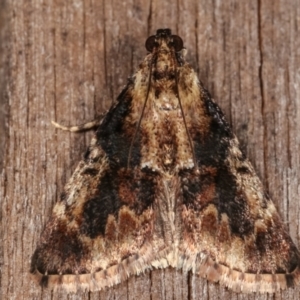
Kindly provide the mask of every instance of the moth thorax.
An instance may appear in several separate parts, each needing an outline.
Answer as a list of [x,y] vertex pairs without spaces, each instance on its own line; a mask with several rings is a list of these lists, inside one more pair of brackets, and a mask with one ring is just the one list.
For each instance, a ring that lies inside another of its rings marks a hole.
[[175,81],[175,76],[176,64],[173,58],[172,57],[172,52],[168,50],[165,51],[161,51],[159,52],[156,60],[153,66],[153,72],[154,80],[158,80],[163,79],[165,78],[170,79]]

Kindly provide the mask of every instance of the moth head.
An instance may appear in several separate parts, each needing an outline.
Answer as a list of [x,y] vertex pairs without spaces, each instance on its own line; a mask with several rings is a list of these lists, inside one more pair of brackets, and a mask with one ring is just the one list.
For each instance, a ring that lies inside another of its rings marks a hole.
[[156,35],[150,36],[146,41],[145,45],[146,49],[150,52],[152,52],[159,48],[160,46],[165,45],[170,49],[174,49],[175,52],[180,52],[183,48],[183,42],[181,38],[179,36],[171,34],[171,30],[167,28],[168,29],[158,29]]

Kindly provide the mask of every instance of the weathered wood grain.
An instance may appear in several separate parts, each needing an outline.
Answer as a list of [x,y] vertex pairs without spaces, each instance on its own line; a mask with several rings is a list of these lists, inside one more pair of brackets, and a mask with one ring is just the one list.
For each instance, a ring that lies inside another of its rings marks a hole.
[[168,27],[182,37],[188,50],[187,59],[198,72],[201,79],[224,111],[245,150],[274,201],[287,225],[294,241],[299,246],[300,228],[300,212],[299,205],[300,183],[300,0],[250,1],[210,1],[206,0],[166,1],[135,1],[61,0],[55,1],[31,0],[27,1],[11,0],[1,2],[0,41],[0,89],[0,166],[1,170],[0,185],[1,215],[1,299],[192,299],[300,299],[299,288],[293,289],[274,295],[250,295],[234,294],[220,286],[191,275],[186,276],[172,269],[152,271],[138,277],[134,277],[114,288],[97,293],[70,295],[42,290],[30,280],[29,271],[30,258],[53,205],[89,142],[92,133],[74,134],[55,130],[49,121],[56,120],[66,125],[83,123],[108,108],[146,53],[144,46],[145,39],[158,28]]

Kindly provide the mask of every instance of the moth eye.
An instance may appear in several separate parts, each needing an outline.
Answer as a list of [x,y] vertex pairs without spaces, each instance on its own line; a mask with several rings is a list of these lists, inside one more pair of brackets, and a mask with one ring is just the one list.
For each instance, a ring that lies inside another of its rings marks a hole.
[[172,40],[169,44],[170,46],[174,47],[175,51],[177,52],[182,50],[183,48],[183,43],[182,39],[178,36],[177,35],[173,35],[171,36]]
[[147,50],[147,51],[152,52],[153,48],[159,45],[158,44],[156,41],[156,37],[154,36],[150,36],[146,41],[145,46]]

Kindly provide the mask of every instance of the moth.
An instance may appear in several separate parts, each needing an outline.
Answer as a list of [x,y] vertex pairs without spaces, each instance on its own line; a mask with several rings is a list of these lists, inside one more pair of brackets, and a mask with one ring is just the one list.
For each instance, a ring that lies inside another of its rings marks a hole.
[[191,66],[185,62],[183,42],[179,36],[172,34],[170,29],[159,29],[156,34],[148,38],[145,45],[149,53],[110,109],[101,119],[76,127],[65,127],[55,123],[56,127],[72,131],[96,127],[94,138],[54,207],[51,218],[46,225],[32,258],[31,272],[42,285],[54,288],[60,287],[70,291],[84,290],[95,291],[118,284],[131,276],[153,268],[165,268],[169,266],[204,277],[213,282],[217,282],[237,292],[275,292],[299,284],[299,253],[252,166],[240,149],[238,140],[231,130],[220,109],[203,86]]

